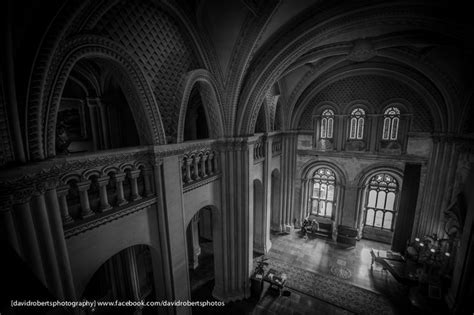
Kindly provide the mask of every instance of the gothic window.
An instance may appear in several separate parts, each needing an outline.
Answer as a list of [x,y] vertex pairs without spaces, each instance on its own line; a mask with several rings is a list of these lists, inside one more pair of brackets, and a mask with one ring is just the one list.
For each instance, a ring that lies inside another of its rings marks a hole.
[[311,213],[318,216],[327,217],[331,218],[335,210],[335,184],[336,178],[334,172],[328,168],[323,167],[318,169],[314,172],[312,180],[313,182],[313,187],[311,197]]
[[394,107],[389,107],[384,113],[384,117],[383,130],[382,139],[384,140],[388,140],[392,141],[397,140],[398,136],[398,132],[400,117],[400,111],[398,108]]
[[366,205],[366,211],[365,226],[375,227],[388,230],[392,230],[394,225],[395,209],[395,204],[398,193],[398,185],[397,180],[388,174],[382,173],[372,177],[369,183],[368,195]]
[[358,140],[363,139],[364,131],[365,115],[365,111],[361,108],[356,108],[351,112],[350,119],[350,130],[349,139],[356,140]]
[[333,138],[334,118],[334,113],[331,109],[327,109],[323,111],[321,121],[321,139],[331,139]]

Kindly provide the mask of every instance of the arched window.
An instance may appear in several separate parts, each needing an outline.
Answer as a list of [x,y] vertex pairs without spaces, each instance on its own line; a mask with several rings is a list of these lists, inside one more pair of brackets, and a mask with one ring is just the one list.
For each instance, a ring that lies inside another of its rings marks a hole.
[[350,130],[349,139],[356,139],[358,140],[363,139],[364,130],[365,116],[365,111],[361,108],[356,108],[351,112],[350,121]]
[[384,113],[384,117],[383,132],[382,139],[385,140],[390,140],[392,141],[397,140],[398,136],[399,123],[400,119],[400,111],[398,108],[394,107],[389,107]]
[[334,118],[334,113],[331,109],[327,109],[323,111],[321,121],[321,139],[331,139],[333,138]]
[[313,174],[313,188],[311,196],[311,213],[318,216],[327,217],[332,218],[335,208],[335,186],[336,178],[334,173],[330,168],[321,167],[316,170]]
[[385,173],[381,173],[372,177],[369,182],[368,193],[366,205],[366,210],[365,225],[367,226],[390,230],[392,230],[394,226],[395,208],[396,201],[398,194],[398,188],[399,188],[397,180],[391,175]]

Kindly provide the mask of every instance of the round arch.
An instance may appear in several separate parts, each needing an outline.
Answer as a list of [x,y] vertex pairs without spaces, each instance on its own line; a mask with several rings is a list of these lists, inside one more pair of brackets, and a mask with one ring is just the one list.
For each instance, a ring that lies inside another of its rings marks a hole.
[[224,137],[224,124],[221,99],[217,84],[210,72],[204,69],[198,69],[189,72],[183,77],[177,91],[176,95],[180,103],[180,111],[178,125],[178,131],[177,142],[179,143],[183,142],[184,138],[185,119],[190,95],[193,88],[197,83],[200,89],[201,97],[206,96],[206,98],[203,102],[211,134],[215,138]]
[[[302,95],[295,106],[296,110],[292,116],[291,124],[291,128],[295,128],[298,124],[308,105],[317,93],[332,84],[340,80],[346,79],[350,77],[368,75],[377,75],[406,84],[406,82],[417,88],[417,94],[423,99],[424,103],[428,106],[434,129],[442,130],[447,128],[448,121],[446,116],[441,109],[441,105],[442,100],[438,94],[427,86],[428,82],[416,80],[406,73],[400,73],[397,68],[363,68],[355,67],[350,69],[345,69],[328,77],[319,80],[307,89],[307,92]],[[374,113],[372,108],[375,104],[363,103],[370,106],[370,110]],[[346,111],[350,109],[343,109]]]
[[[161,118],[155,98],[147,81],[137,62],[128,54],[124,48],[108,39],[99,36],[89,35],[81,35],[70,38],[65,44],[64,48],[55,56],[57,67],[52,67],[48,76],[40,86],[42,96],[35,100],[30,100],[27,111],[27,122],[28,134],[33,135],[28,138],[29,155],[31,159],[42,159],[55,156],[55,140],[56,118],[63,89],[74,65],[83,58],[100,58],[112,62],[120,68],[130,80],[131,89],[135,92],[140,101],[138,104],[143,104],[137,111],[137,118],[145,124],[149,140],[154,144],[165,144],[166,140]],[[38,86],[32,85],[29,90],[34,90]]]
[[154,248],[150,243],[141,241],[136,241],[132,242],[128,242],[124,243],[112,242],[107,251],[103,251],[99,252],[94,256],[94,260],[90,259],[86,262],[82,261],[83,270],[81,270],[80,274],[73,274],[75,281],[76,295],[78,298],[82,297],[87,286],[90,281],[94,275],[100,268],[103,264],[116,255],[128,248],[138,245],[146,245],[154,254],[158,255],[157,253],[158,249]]
[[[450,24],[435,17],[428,17],[422,13],[423,6],[415,5],[403,9],[397,4],[378,4],[359,9],[355,3],[353,7],[345,8],[345,13],[341,12],[341,8],[329,8],[313,15],[305,16],[306,20],[298,25],[289,25],[288,30],[283,37],[279,37],[279,42],[267,46],[270,48],[260,54],[259,64],[254,67],[254,71],[249,75],[249,79],[244,87],[239,103],[235,128],[235,132],[241,134],[249,134],[260,103],[265,93],[284,71],[289,66],[299,57],[311,49],[319,39],[323,43],[330,43],[329,38],[336,38],[346,33],[350,36],[349,30],[356,28],[360,30],[366,30],[369,35],[376,27],[388,23],[393,27],[404,24],[406,27],[408,19],[412,26],[421,30],[432,30],[435,21],[445,26],[443,30],[450,36],[460,39],[462,34],[456,34]],[[331,19],[331,22],[320,25],[315,21]]]
[[[356,212],[355,221],[359,231],[359,237],[362,237],[364,223],[365,213],[365,207],[368,191],[368,184],[371,178],[378,174],[387,174],[393,177],[397,181],[398,185],[398,189],[400,192],[403,182],[403,171],[401,168],[394,166],[389,166],[383,163],[378,163],[368,167],[364,169],[358,174],[354,180],[355,183],[357,183],[358,190],[357,195],[357,205]],[[398,209],[399,197],[394,207],[394,209]]]

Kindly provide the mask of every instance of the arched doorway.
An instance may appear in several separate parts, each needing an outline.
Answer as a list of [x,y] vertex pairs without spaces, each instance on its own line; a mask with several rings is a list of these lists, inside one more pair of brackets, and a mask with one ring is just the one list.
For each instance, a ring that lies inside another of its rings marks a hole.
[[209,127],[203,102],[200,92],[198,88],[199,84],[196,84],[193,88],[190,95],[186,113],[184,129],[184,141],[203,139],[209,138]]
[[203,207],[195,214],[189,223],[186,230],[186,239],[188,255],[189,276],[192,299],[196,299],[199,294],[199,290],[203,287],[211,288],[215,280],[214,247],[213,215],[211,207]]
[[133,97],[125,90],[127,81],[111,62],[100,58],[85,58],[78,61],[73,68],[66,82],[60,99],[56,124],[56,155],[68,154],[134,146],[139,145],[141,137],[136,126],[134,113],[136,104],[132,101]]
[[363,182],[363,187],[360,194],[359,227],[361,237],[368,239],[390,244],[392,243],[393,235],[395,229],[401,188],[401,179],[400,175],[392,171],[384,170],[380,170],[371,172],[364,177]]
[[[97,270],[89,281],[81,298],[90,301],[142,301],[151,301],[155,300],[155,290],[152,263],[150,246],[145,245],[137,245],[126,248],[110,258]],[[141,308],[137,306],[131,306],[127,307],[97,307],[94,309],[85,309],[86,314],[132,314]],[[140,314],[152,314],[152,308],[142,308]]]

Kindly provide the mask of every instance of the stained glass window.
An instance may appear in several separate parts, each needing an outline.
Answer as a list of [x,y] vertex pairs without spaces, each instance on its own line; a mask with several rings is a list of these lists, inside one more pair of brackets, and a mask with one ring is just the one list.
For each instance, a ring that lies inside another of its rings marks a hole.
[[369,188],[367,197],[365,225],[368,226],[375,227],[383,229],[392,230],[394,225],[395,208],[395,203],[398,193],[398,182],[392,175],[381,173],[372,177],[369,183]]
[[356,108],[351,112],[350,121],[350,128],[349,139],[363,139],[364,131],[365,115],[365,111],[361,108]]
[[324,139],[331,139],[333,138],[334,118],[334,113],[331,109],[327,109],[323,111],[321,121],[321,138]]
[[384,119],[382,139],[385,140],[390,140],[392,141],[397,140],[398,136],[398,132],[400,119],[400,110],[396,107],[389,107],[384,113]]
[[326,217],[332,217],[333,213],[335,209],[335,186],[336,178],[334,172],[328,168],[323,167],[316,170],[313,174],[313,192],[311,198],[311,213],[315,215]]

